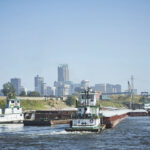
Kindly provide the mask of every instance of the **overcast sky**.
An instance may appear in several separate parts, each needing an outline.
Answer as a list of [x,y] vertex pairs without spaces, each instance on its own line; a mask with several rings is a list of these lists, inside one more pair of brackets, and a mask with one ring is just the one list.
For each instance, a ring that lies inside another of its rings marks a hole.
[[77,83],[84,79],[90,80],[91,85],[98,83],[104,83],[121,84],[125,90],[127,87],[127,82],[132,74],[135,79],[135,87],[140,91],[150,91],[150,8],[150,0],[77,0],[73,1],[59,0],[55,1],[47,0],[6,0],[0,0],[0,87],[11,78],[18,77],[22,79],[22,85],[30,90],[34,90],[34,76],[38,74],[44,78],[46,83],[52,86],[53,82],[57,80],[57,66],[64,63],[69,65],[70,75],[70,80]]

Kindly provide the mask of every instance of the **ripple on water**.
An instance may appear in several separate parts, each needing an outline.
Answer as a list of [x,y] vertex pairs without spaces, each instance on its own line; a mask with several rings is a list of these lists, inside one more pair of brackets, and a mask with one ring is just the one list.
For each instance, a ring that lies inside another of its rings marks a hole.
[[104,131],[100,134],[98,134],[90,132],[66,132],[64,129],[69,126],[67,125],[59,125],[51,127],[25,127],[22,125],[0,125],[0,148],[3,149],[16,149],[20,150],[20,149],[24,150],[29,149],[29,150],[36,149],[42,149],[69,150],[73,150],[80,149],[78,150],[105,149],[116,149],[120,150],[133,149],[141,149],[148,150],[150,146],[150,117],[129,117],[122,122],[113,129],[109,129]]

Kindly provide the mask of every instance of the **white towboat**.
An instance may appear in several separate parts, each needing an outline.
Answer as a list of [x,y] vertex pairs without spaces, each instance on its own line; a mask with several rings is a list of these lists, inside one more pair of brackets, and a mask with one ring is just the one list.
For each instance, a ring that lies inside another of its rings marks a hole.
[[101,131],[101,114],[99,112],[100,107],[98,106],[96,106],[96,94],[94,92],[90,92],[89,88],[88,90],[86,90],[80,94],[80,105],[77,109],[77,113],[73,116],[72,115],[72,120],[70,124],[70,128],[66,128],[66,131],[84,131],[97,132]]
[[144,104],[144,109],[148,111],[150,111],[150,103],[146,104]]
[[9,123],[22,123],[24,118],[22,111],[22,108],[20,106],[20,100],[18,99],[7,99],[6,103],[5,108],[0,108],[0,124]]

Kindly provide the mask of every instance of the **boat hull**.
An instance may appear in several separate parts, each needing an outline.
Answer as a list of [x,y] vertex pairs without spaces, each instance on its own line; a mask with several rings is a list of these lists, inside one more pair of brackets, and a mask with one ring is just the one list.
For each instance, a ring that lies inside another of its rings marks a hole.
[[7,121],[5,122],[0,122],[0,124],[23,124],[23,121]]
[[96,132],[100,132],[102,130],[102,126],[100,120],[101,119],[73,119],[70,123],[70,128],[67,128],[64,130],[72,132],[77,131],[81,131],[79,132],[83,131]]
[[8,114],[6,115],[0,115],[0,124],[7,124],[10,123],[8,124],[15,123],[23,123],[24,118],[23,115],[24,114]]
[[106,126],[106,128],[113,128],[123,120],[128,116],[127,114],[123,114],[121,115],[117,115],[110,117],[103,117],[103,122]]
[[73,132],[77,131],[82,132],[86,131],[87,132],[100,132],[101,131],[100,128],[96,129],[92,128],[66,128],[65,130],[69,132]]
[[97,127],[78,127],[74,128],[76,127],[71,128],[73,127],[67,128],[65,129],[66,131],[71,132],[77,132],[75,131],[83,132],[85,131],[90,132],[100,132],[105,129],[106,125],[102,124],[104,125],[100,125]]

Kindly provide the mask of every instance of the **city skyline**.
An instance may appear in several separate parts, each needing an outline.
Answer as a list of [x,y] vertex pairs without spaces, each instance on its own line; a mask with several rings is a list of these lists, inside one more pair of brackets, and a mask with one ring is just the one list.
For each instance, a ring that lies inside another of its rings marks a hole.
[[[57,75],[58,76],[58,80],[53,82],[53,85],[50,85],[44,82],[44,77],[37,75],[34,78],[34,89],[28,89],[28,91],[35,91],[39,93],[41,95],[47,95],[45,94],[44,94],[48,87],[49,91],[51,90],[49,89],[55,87],[57,89],[58,86],[60,86],[60,88],[64,88],[64,86],[68,86],[69,84],[69,88],[73,88],[70,92],[68,91],[71,95],[72,94],[72,90],[74,91],[74,88],[72,87],[73,85],[79,87],[79,83],[81,88],[85,89],[89,87],[94,87],[96,91],[99,90],[102,92],[109,93],[119,93],[123,90],[121,90],[121,86],[120,84],[116,84],[104,83],[95,83],[95,85],[91,85],[89,80],[83,80],[78,83],[76,83],[72,81],[69,80],[69,69],[68,64],[62,64],[58,66]],[[21,78],[18,78],[14,77],[16,78],[12,78],[7,82],[11,82],[14,87],[16,90],[16,94],[19,95],[22,91],[26,91],[27,93],[27,89],[22,86],[21,82]]]
[[37,1],[33,0],[29,2],[25,1],[20,2],[16,0],[12,1],[0,1],[0,17],[1,21],[0,28],[0,66],[1,70],[0,87],[12,77],[18,77],[22,79],[22,85],[29,89],[34,89],[34,76],[38,74],[43,77],[48,85],[53,85],[53,81],[57,81],[57,66],[62,63],[70,65],[70,80],[78,83],[83,80],[89,80],[92,85],[99,83],[110,83],[114,84],[118,83],[122,85],[122,89],[124,90],[128,87],[127,83],[132,74],[135,79],[135,87],[139,91],[150,91],[150,78],[149,80],[150,72],[148,69],[150,62],[149,58],[150,52],[149,47],[150,49],[150,27],[150,11],[149,7],[150,1],[131,0],[121,1],[117,0],[111,1],[101,1],[95,0],[94,2],[90,1],[61,1],[55,2],[47,1]]
[[[46,84],[48,88],[49,86],[51,87],[55,86],[55,82],[64,82],[64,83],[68,81],[69,82],[73,82],[73,84],[81,84],[81,88],[82,86],[82,81],[84,82],[85,81],[91,82],[87,84],[91,87],[98,85],[106,85],[104,86],[108,85],[115,86],[119,85],[119,86],[121,85],[122,92],[127,91],[128,89],[128,85],[126,88],[122,88],[122,84],[120,83],[103,82],[100,82],[91,84],[92,82],[90,80],[82,79],[81,81],[77,82],[70,80],[59,81],[59,74],[62,75],[65,76],[66,72],[66,68],[65,69],[65,70],[64,74],[62,71],[61,73],[61,74],[60,73],[59,68],[60,70],[61,66],[62,68],[67,66],[67,78],[69,79],[70,76],[69,75],[68,64],[60,64],[62,65],[58,65],[57,68],[57,80],[53,81],[52,80],[52,84],[48,84],[51,82],[46,82],[45,79],[45,77],[41,76],[38,75],[40,74],[35,75],[33,79],[33,88],[30,88],[24,87],[24,81],[22,85],[21,84],[23,80],[19,77],[14,77],[12,78],[12,77],[7,81],[5,83],[9,82],[12,83],[12,79],[14,80],[19,80],[19,83],[20,88],[28,89],[26,90],[29,91],[36,91],[40,93],[41,95],[41,92],[40,92],[42,87],[41,86],[42,84]],[[37,86],[38,83],[36,82],[39,82],[35,80],[40,80],[40,87]],[[137,89],[139,94],[141,94],[139,93],[144,91],[139,91],[135,86],[136,91]],[[128,81],[131,82],[131,77],[133,76],[131,76]],[[18,83],[16,83],[12,85],[18,84]],[[3,87],[4,82],[2,85]],[[19,91],[19,90],[18,88],[17,91]],[[24,90],[22,89],[20,89],[20,90]],[[134,81],[134,76],[133,79]],[[20,92],[16,92],[18,93]],[[38,78],[40,79],[37,79]]]
[[[58,97],[71,95],[75,92],[79,92],[83,89],[87,89],[89,87],[94,91],[107,94],[120,94],[126,92],[128,92],[128,90],[124,91],[122,91],[121,86],[120,84],[116,84],[114,85],[109,83],[101,84],[90,85],[90,81],[88,80],[83,80],[79,83],[74,83],[73,81],[69,81],[69,69],[67,64],[62,64],[58,66],[58,81],[54,81],[54,85],[53,86],[47,85],[48,84],[44,82],[44,77],[39,77],[41,76],[37,75],[34,77],[34,89],[32,90],[28,90],[22,86],[21,82],[21,78],[12,78],[11,77],[10,82],[13,86],[15,89],[17,97],[18,96],[23,92],[27,93],[28,95],[31,91],[35,91],[39,93],[41,97],[42,96],[54,96]],[[135,89],[134,88],[135,94],[137,94],[137,90]],[[3,93],[0,93],[1,94]]]

